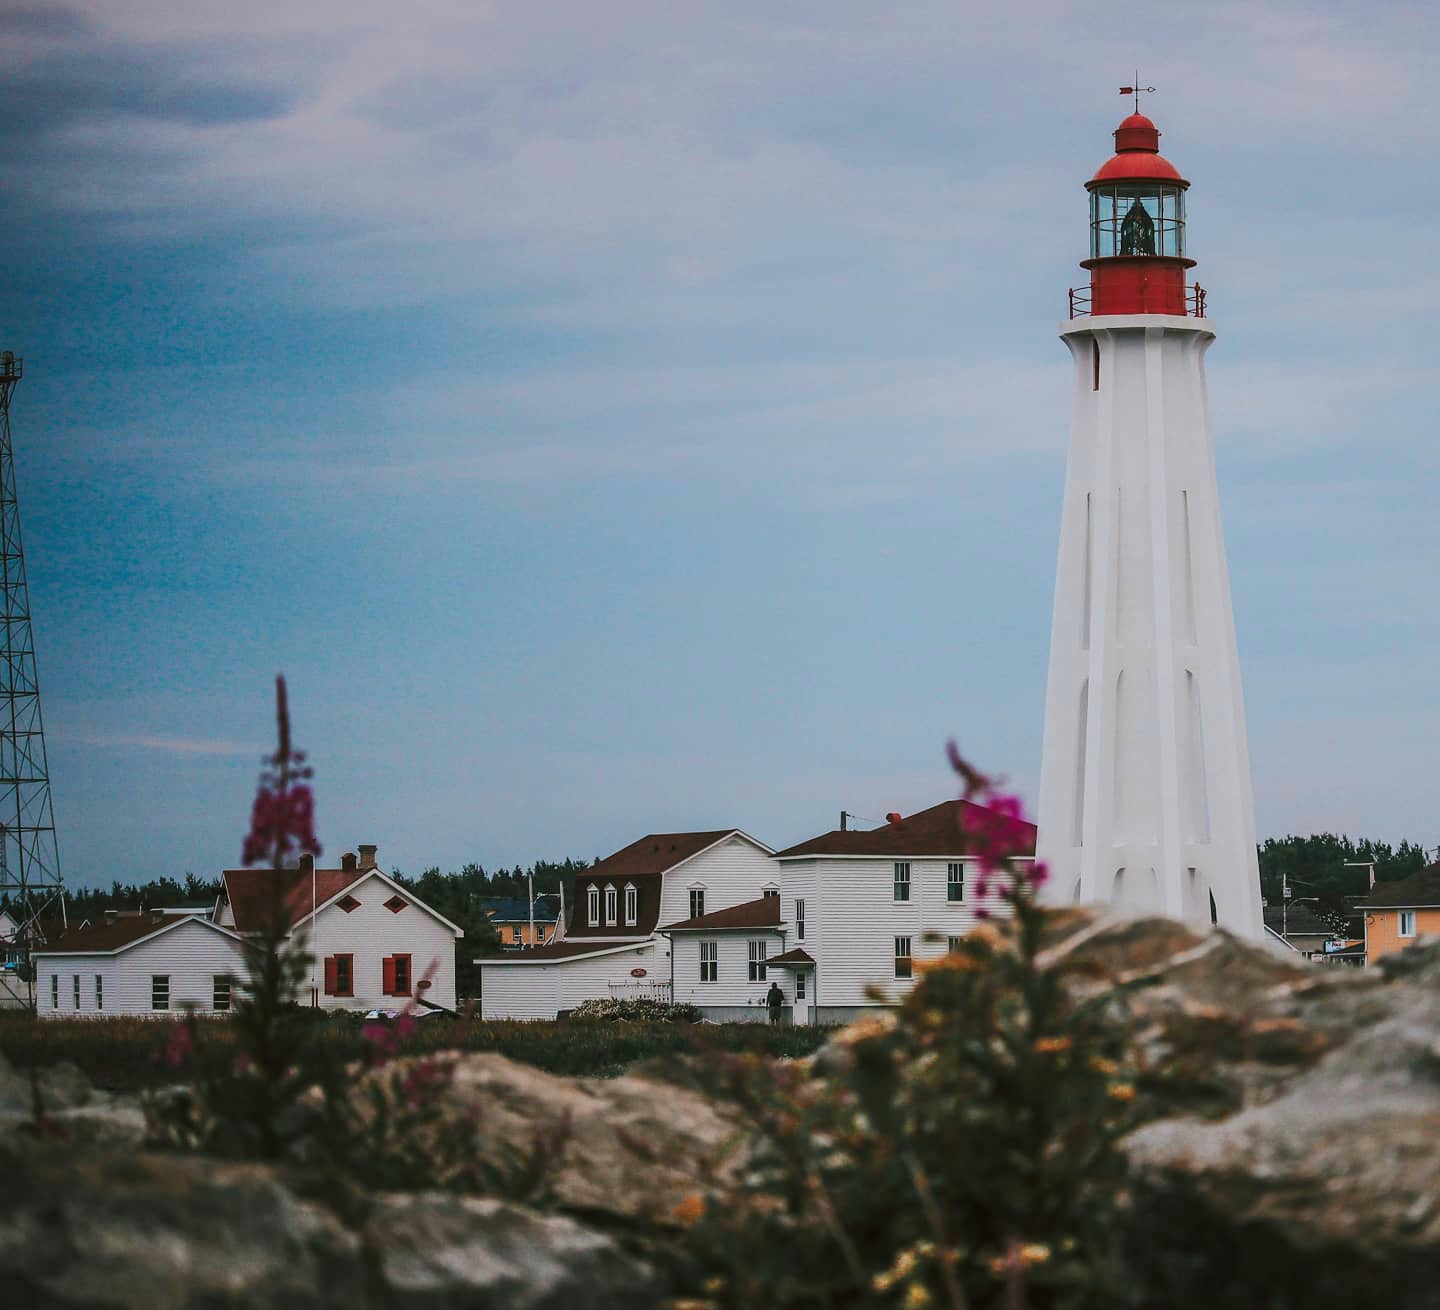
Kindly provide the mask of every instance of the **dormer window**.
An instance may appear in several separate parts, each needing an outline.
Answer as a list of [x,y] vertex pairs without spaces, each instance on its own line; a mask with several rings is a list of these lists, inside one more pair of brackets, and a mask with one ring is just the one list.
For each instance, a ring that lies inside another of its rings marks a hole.
[[600,895],[599,888],[593,884],[589,884],[587,891],[587,917],[589,926],[598,926],[600,921]]
[[706,889],[704,885],[698,883],[692,885],[689,889],[689,918],[699,918],[705,914],[705,897]]
[[607,885],[604,889],[605,915],[605,926],[615,926],[618,921],[618,897],[616,888],[612,885]]
[[762,888],[762,898],[778,898],[780,894],[780,888],[778,884],[773,882],[765,884]]
[[624,890],[624,916],[626,926],[635,926],[638,921],[638,892],[634,884],[626,884]]

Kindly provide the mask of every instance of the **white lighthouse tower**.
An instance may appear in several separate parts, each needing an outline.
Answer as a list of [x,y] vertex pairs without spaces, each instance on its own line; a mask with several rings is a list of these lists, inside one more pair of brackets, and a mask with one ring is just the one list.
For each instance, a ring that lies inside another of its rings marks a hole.
[[1263,935],[1249,753],[1205,386],[1204,355],[1215,336],[1201,288],[1186,285],[1185,202],[1189,184],[1159,152],[1159,131],[1137,111],[1115,131],[1116,154],[1090,179],[1090,286],[1071,293],[1071,318],[1060,331],[1074,361],[1073,410],[1055,592],[1039,808],[1038,854],[1051,868],[1047,898],[1056,903],[1111,902],[1219,925],[1250,938]]

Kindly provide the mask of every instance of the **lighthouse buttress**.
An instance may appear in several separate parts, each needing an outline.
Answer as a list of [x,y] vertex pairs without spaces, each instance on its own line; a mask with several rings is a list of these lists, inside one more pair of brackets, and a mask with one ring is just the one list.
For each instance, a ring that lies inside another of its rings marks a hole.
[[1110,903],[1218,925],[1252,939],[1263,935],[1248,743],[1205,385],[1204,356],[1215,335],[1199,287],[1186,287],[1184,200],[1189,185],[1158,151],[1158,130],[1138,112],[1116,130],[1116,155],[1089,181],[1091,219],[1090,288],[1071,294],[1071,319],[1060,328],[1074,364],[1073,408],[1054,601],[1038,820],[1038,855],[1051,869],[1045,896],[1053,903]]

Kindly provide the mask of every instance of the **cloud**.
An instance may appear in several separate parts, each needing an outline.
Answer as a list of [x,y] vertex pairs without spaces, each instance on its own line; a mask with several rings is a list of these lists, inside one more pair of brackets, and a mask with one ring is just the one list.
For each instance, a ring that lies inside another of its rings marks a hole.
[[144,735],[88,736],[81,739],[85,745],[107,749],[156,751],[185,756],[244,756],[259,759],[264,753],[261,748],[250,744],[224,740]]

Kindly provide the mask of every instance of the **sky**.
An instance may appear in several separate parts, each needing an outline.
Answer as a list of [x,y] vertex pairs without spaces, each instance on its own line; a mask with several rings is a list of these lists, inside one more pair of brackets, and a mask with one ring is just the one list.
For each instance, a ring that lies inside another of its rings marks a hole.
[[1088,249],[1084,182],[1107,157],[1136,67],[1167,155],[1190,181],[1188,242],[1219,333],[1207,364],[1261,837],[1321,830],[1437,844],[1436,413],[1427,329],[1440,303],[1432,246],[1440,176],[1439,23],[1425,4],[1211,3],[1204,6],[639,0],[615,2],[64,0],[0,5],[1,343],[26,361],[11,418],[61,859],[71,884],[213,872],[236,863],[262,754],[273,747],[273,676],[287,675],[297,743],[309,752],[326,855],[377,842],[382,865],[407,871],[603,855],[647,832],[738,826],[778,848],[836,826],[842,808],[874,821],[952,796],[945,741],[1035,795],[1072,366],[1055,334]]

